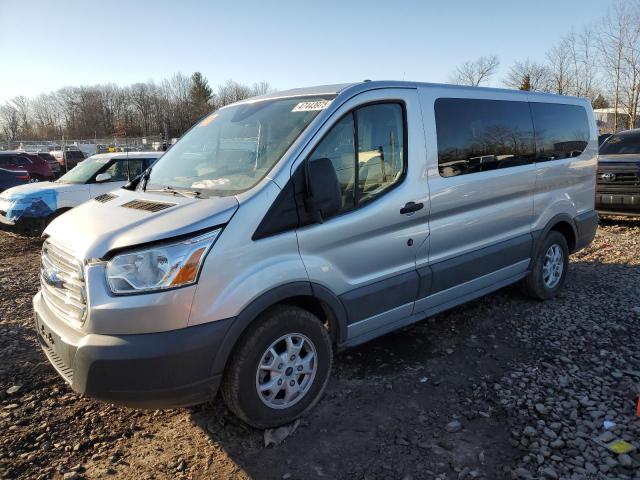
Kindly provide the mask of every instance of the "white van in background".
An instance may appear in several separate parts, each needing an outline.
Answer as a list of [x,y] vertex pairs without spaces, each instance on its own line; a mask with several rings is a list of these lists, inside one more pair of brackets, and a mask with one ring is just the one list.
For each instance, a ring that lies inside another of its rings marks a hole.
[[305,413],[319,401],[330,375],[334,351],[362,343],[515,282],[522,282],[526,294],[541,300],[556,296],[566,279],[569,255],[591,243],[597,227],[594,199],[598,141],[590,102],[584,99],[519,91],[392,81],[323,86],[275,93],[226,106],[201,120],[148,171],[129,186],[86,203],[52,222],[43,234],[41,291],[34,297],[35,323],[42,348],[56,369],[75,391],[111,402],[157,408],[191,405],[213,399],[219,388],[230,409],[249,424],[262,428],[286,423]]

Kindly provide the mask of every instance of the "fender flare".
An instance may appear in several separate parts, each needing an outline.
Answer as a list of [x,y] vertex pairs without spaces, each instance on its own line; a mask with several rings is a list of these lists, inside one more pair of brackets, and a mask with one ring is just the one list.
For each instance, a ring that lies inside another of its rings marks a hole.
[[240,337],[257,317],[267,309],[290,298],[302,296],[313,297],[319,300],[330,309],[336,323],[337,332],[336,339],[338,344],[343,343],[347,331],[346,324],[346,312],[338,297],[325,287],[309,282],[300,281],[281,285],[266,292],[256,298],[244,308],[238,316],[232,319],[231,324],[225,334],[219,350],[215,354],[212,367],[212,374],[219,374],[223,372],[228,360]]
[[572,230],[576,243],[578,238],[578,233],[574,219],[569,214],[563,213],[555,215],[549,220],[544,228],[536,231],[532,231],[533,240],[532,257],[536,254],[542,241],[555,226],[559,223],[564,222],[569,224]]

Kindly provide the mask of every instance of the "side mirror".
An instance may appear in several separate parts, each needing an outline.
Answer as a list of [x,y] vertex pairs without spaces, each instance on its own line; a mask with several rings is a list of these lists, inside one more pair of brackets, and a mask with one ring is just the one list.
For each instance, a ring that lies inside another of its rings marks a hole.
[[342,201],[340,185],[335,169],[330,159],[326,158],[312,160],[306,159],[305,170],[306,193],[305,200],[305,206],[314,221],[321,223],[335,214],[339,212],[342,206]]
[[110,181],[112,178],[112,177],[109,173],[105,172],[97,175],[95,181],[97,183],[101,183]]

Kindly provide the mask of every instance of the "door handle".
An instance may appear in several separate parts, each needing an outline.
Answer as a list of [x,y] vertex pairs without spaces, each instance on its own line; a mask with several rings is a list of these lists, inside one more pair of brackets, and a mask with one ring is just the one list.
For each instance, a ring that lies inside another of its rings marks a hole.
[[420,203],[413,202],[409,202],[405,204],[405,206],[400,209],[400,214],[411,214],[423,208],[424,204],[420,202]]

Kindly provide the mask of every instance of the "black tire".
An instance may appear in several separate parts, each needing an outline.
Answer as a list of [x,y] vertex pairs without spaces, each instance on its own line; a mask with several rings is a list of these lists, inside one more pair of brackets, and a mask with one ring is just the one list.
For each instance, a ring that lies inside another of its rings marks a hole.
[[[568,269],[569,253],[566,238],[560,233],[556,231],[550,231],[540,246],[533,260],[531,271],[523,281],[523,287],[525,294],[535,299],[544,300],[555,297],[563,287]],[[553,245],[559,247],[562,253],[562,272],[559,281],[550,288],[544,281],[543,269],[546,255]]]
[[[308,311],[294,306],[277,306],[261,315],[247,330],[237,344],[227,366],[221,387],[222,396],[229,409],[247,424],[257,428],[269,428],[290,423],[313,408],[321,397],[325,389],[330,375],[333,359],[331,339],[326,328],[318,318]],[[263,356],[271,344],[283,336],[290,334],[301,334],[311,341],[316,351],[317,365],[314,376],[311,380],[308,389],[297,402],[286,408],[273,408],[264,403],[257,390],[257,376],[258,368]]]

